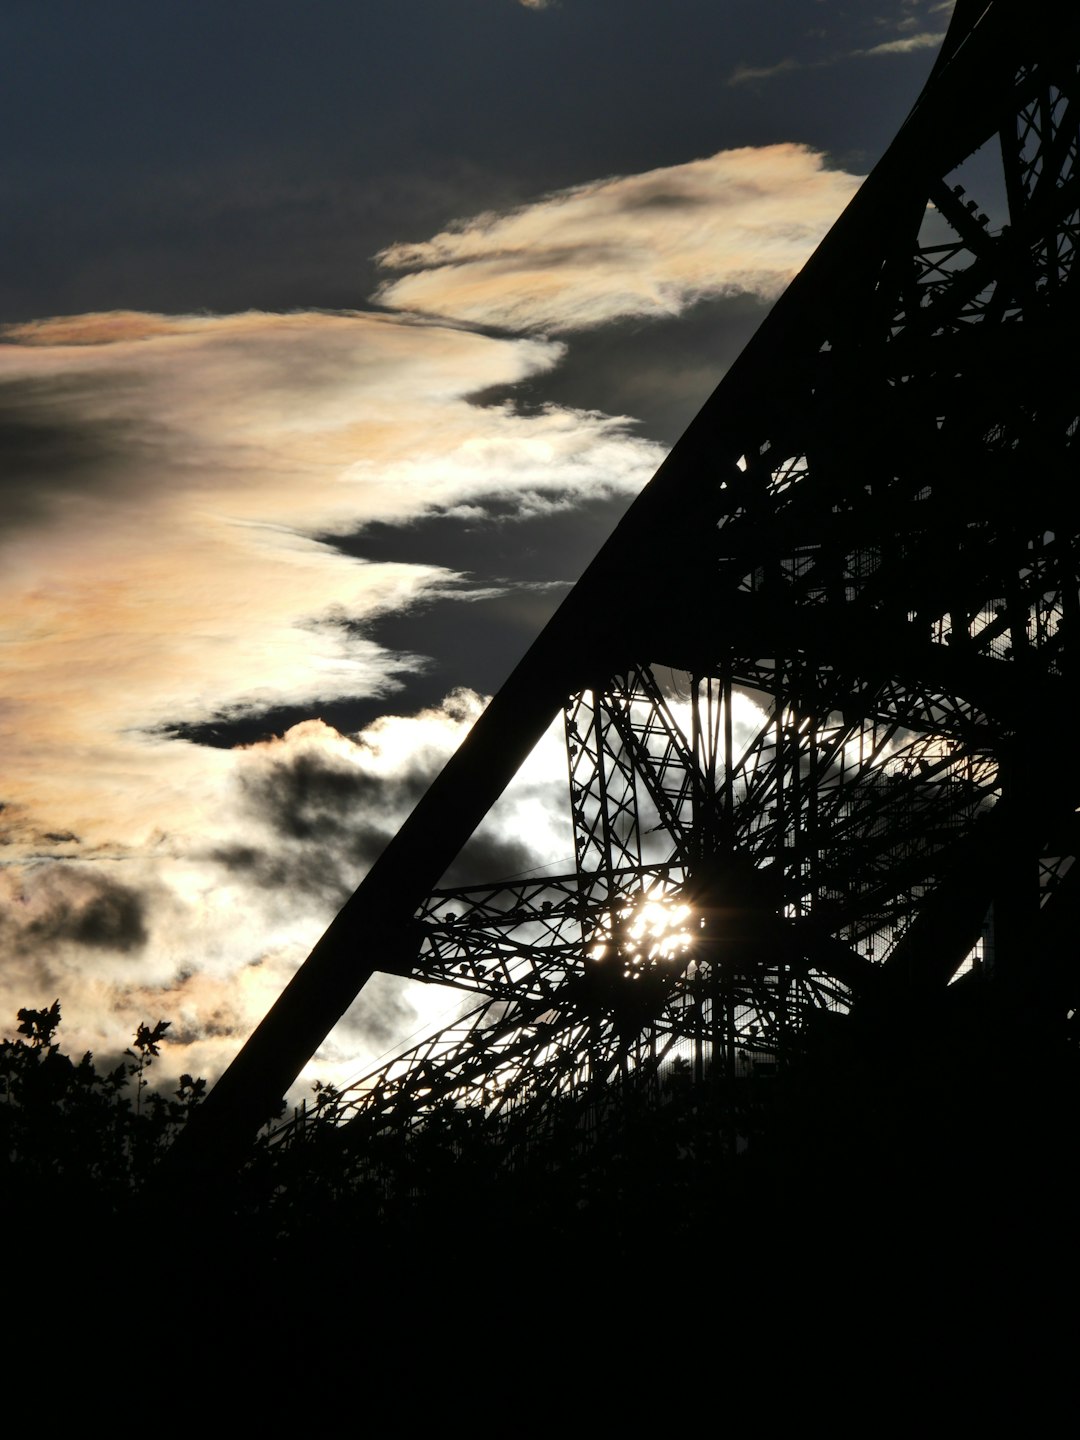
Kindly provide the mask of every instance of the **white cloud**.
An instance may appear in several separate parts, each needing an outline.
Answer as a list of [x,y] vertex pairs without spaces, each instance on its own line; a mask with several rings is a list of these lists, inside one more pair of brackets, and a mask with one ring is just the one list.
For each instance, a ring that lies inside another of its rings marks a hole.
[[409,311],[521,331],[570,332],[628,317],[674,316],[702,298],[742,292],[773,299],[801,266],[859,185],[858,177],[827,168],[823,156],[798,144],[721,151],[708,159],[574,187],[508,213],[475,216],[423,243],[391,246],[377,257],[384,269],[410,272],[382,284],[376,297],[381,303]]
[[945,37],[945,30],[920,30],[916,33],[906,33],[925,23],[930,15],[948,18],[954,7],[954,0],[943,0],[930,6],[908,5],[909,14],[876,17],[871,21],[880,30],[894,30],[896,38],[871,45],[822,54],[809,54],[801,57],[787,56],[769,65],[756,66],[741,64],[730,73],[725,83],[730,86],[768,79],[794,71],[825,69],[847,61],[885,56],[906,54],[940,46]]
[[908,53],[922,49],[939,47],[944,38],[944,32],[921,32],[916,34],[881,43],[856,53],[867,56]]

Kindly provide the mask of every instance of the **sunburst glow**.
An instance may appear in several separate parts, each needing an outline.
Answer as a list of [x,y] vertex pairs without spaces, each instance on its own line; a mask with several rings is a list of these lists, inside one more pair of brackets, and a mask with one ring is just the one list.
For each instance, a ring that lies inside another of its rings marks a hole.
[[624,978],[636,978],[648,971],[675,961],[685,962],[693,942],[693,922],[691,906],[645,897],[616,911],[609,924],[594,931],[596,941],[589,950],[589,959],[598,962],[613,960],[621,966]]

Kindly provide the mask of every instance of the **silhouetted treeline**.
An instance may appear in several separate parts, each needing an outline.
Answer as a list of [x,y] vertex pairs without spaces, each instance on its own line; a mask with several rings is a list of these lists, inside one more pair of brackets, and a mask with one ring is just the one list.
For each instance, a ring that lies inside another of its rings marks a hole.
[[163,1154],[202,1096],[203,1082],[184,1076],[176,1090],[154,1091],[147,1079],[169,1024],[139,1024],[133,1045],[114,1069],[99,1073],[90,1055],[72,1062],[58,1043],[60,1006],[20,1011],[17,1037],[2,1041],[0,1160],[7,1235],[92,1293],[115,1285],[117,1275],[156,1274],[177,1310],[205,1305],[224,1283],[263,1327],[300,1313],[344,1314],[356,1301],[396,1314],[433,1286],[478,1297],[507,1286],[529,1296],[533,1310],[554,1304],[574,1277],[638,1277],[688,1297],[717,1266],[725,1293],[748,1311],[809,1305],[830,1285],[878,1291],[940,1266],[966,1287],[995,1286],[1009,1269],[1028,1273],[1071,1215],[1078,1068],[1075,1045],[1059,1036],[1037,1049],[1016,1047],[1009,1015],[951,996],[951,1012],[882,1027],[844,1022],[808,1039],[802,1056],[773,1076],[732,1078],[678,1064],[665,1079],[494,1116],[481,1108],[444,1103],[410,1126],[344,1125],[331,1089],[285,1142],[262,1135],[239,1173],[182,1193],[152,1182]]

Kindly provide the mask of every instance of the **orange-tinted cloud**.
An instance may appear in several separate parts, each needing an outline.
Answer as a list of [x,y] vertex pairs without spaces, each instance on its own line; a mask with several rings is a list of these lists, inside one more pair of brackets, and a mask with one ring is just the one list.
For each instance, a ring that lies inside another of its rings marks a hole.
[[423,243],[394,245],[378,256],[384,269],[409,272],[383,283],[375,297],[382,303],[408,311],[526,331],[571,332],[624,318],[674,316],[702,298],[745,292],[773,299],[801,266],[859,185],[859,178],[827,167],[821,155],[798,144],[726,150],[704,160],[574,187],[508,213],[475,216]]
[[[478,593],[439,566],[364,562],[338,551],[331,538],[374,520],[407,522],[432,510],[468,509],[496,498],[504,509],[526,510],[641,487],[661,453],[609,416],[552,408],[523,415],[468,400],[475,391],[524,379],[558,363],[563,347],[540,339],[497,339],[454,327],[366,313],[173,317],[117,313],[50,320],[9,328],[0,347],[0,442],[8,446],[0,556],[0,627],[7,685],[0,716],[6,965],[0,985],[0,1015],[61,994],[69,1043],[122,1051],[136,1022],[182,1001],[184,1027],[196,1030],[196,997],[228,992],[232,1000],[205,1012],[210,1038],[176,1064],[189,1070],[236,1045],[273,989],[301,959],[371,856],[344,845],[332,884],[303,884],[305,856],[280,843],[277,856],[294,861],[288,889],[276,895],[251,871],[225,861],[266,840],[244,798],[245,756],[179,740],[169,727],[282,706],[310,708],[344,697],[388,696],[421,658],[387,651],[365,634],[365,622],[446,592]],[[379,818],[357,817],[381,842],[404,816],[385,783],[375,798]],[[329,751],[358,743],[321,733],[291,738]],[[439,721],[444,757],[463,727],[447,712]]]

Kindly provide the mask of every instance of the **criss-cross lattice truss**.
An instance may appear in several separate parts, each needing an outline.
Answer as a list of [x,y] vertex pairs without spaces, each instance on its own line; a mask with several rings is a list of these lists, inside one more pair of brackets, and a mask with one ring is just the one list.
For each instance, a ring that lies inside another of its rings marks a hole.
[[365,1127],[412,1125],[449,1100],[482,1104],[489,1115],[546,1105],[555,1095],[587,1105],[625,1077],[649,1081],[672,1056],[738,1076],[774,1066],[817,1011],[846,1012],[854,991],[872,980],[872,964],[890,953],[951,849],[998,796],[996,766],[937,734],[916,736],[892,721],[798,714],[779,697],[772,698],[748,744],[734,746],[730,680],[686,676],[687,694],[668,693],[644,665],[571,698],[564,719],[577,864],[573,872],[434,891],[414,924],[418,974],[479,994],[482,1002],[338,1097],[339,1108]]
[[[628,1075],[647,1076],[675,1053],[726,1072],[783,1057],[821,1011],[844,1015],[900,991],[932,994],[968,970],[971,983],[1042,983],[1076,920],[1077,761],[1070,734],[1080,599],[1075,438],[1080,416],[1076,352],[1080,207],[1080,44],[1070,6],[961,0],[933,76],[897,140],[253,1038],[207,1108],[203,1134],[241,1132],[279,1094],[376,967],[475,991],[478,1007],[363,1082],[344,1099],[359,1125],[410,1125],[432,1105],[467,1098],[495,1109],[590,1095]],[[567,796],[577,857],[566,873],[440,890],[440,877],[562,706],[566,720]],[[1065,1003],[1057,980],[1050,1009],[1064,1025]]]

